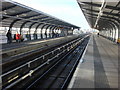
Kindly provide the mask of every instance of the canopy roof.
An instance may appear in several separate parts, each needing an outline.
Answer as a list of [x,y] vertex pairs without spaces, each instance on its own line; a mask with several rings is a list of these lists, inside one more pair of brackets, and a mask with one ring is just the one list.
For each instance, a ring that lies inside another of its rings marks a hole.
[[0,12],[2,16],[1,18],[2,22],[2,26],[5,27],[9,27],[13,25],[11,24],[15,24],[15,27],[20,27],[21,24],[24,23],[30,22],[35,23],[42,23],[55,26],[59,27],[74,28],[80,28],[77,26],[64,21],[52,16],[37,10],[32,8],[18,3],[10,0],[2,0],[2,11]]
[[120,28],[120,0],[77,0],[78,3],[89,24],[92,28],[95,28],[99,30],[107,30],[104,28],[118,28],[116,29]]

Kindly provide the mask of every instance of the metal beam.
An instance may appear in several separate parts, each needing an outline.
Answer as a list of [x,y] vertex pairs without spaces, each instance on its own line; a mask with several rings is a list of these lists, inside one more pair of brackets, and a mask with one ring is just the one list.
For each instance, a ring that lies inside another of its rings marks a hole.
[[37,14],[30,16],[26,16],[20,18],[24,18],[27,19],[33,17],[40,16],[42,14]]
[[[10,16],[14,16],[26,13],[30,12],[30,10],[28,11],[20,12],[15,14],[11,14]],[[3,18],[1,19],[3,20],[11,17],[5,17]]]
[[[20,35],[22,31],[22,29],[26,23],[30,22],[31,21],[26,21],[21,25],[20,30]],[[29,33],[30,35],[30,32]]]
[[[16,7],[16,5],[12,5],[14,6],[10,6],[8,7],[2,8],[2,11],[10,9]],[[2,5],[4,5],[3,3]]]
[[[110,23],[114,23],[114,26],[115,24],[118,29],[119,29],[120,25],[119,27],[119,23],[118,25],[114,20],[111,20],[107,18],[101,18],[101,20],[104,20],[110,22]],[[90,15],[89,18],[91,18]],[[95,18],[94,16],[93,18]]]
[[10,31],[11,29],[16,22],[20,20],[18,19],[15,20],[10,24],[9,29]]
[[40,23],[36,26],[35,31],[37,31],[37,29],[38,29],[40,25],[44,24],[45,23]]
[[53,19],[47,19],[45,20],[41,20],[41,22],[43,22],[48,21]]
[[[113,19],[120,23],[120,21],[117,19],[113,17],[103,16],[100,17],[102,18],[103,17],[104,18]],[[92,14],[93,16],[98,16],[96,14]],[[85,13],[90,15],[91,15],[91,13]]]
[[46,32],[48,28],[52,26],[50,25],[49,24],[46,28]]
[[[112,15],[119,17],[120,17],[119,14],[117,14],[106,12],[104,10],[103,14],[107,14]],[[85,8],[82,8],[93,12],[99,13],[99,11],[97,10],[93,10]],[[83,9],[83,11],[84,11],[84,10]]]
[[[51,28],[51,25],[48,25],[46,28],[45,33],[47,33],[47,30],[50,26]],[[47,34],[47,35],[48,35],[49,34]],[[47,36],[46,37],[47,39]]]
[[51,30],[52,31],[51,29],[56,26],[51,25],[50,29],[49,30],[49,37],[51,37],[51,32],[52,34]]
[[52,25],[56,25],[54,24],[44,22],[36,21],[29,19],[20,18],[11,16],[5,15],[2,16],[9,17],[15,19],[19,19],[25,21],[35,22],[47,24]]
[[[101,4],[97,4],[93,3],[92,4],[89,2],[79,2],[82,3],[86,4],[90,6],[101,7]],[[106,8],[111,9],[118,10],[119,12],[120,8],[120,7],[116,7],[107,5]]]
[[54,34],[53,33],[55,33],[54,30],[56,27],[56,26],[51,29],[52,30],[52,38],[54,38]]
[[46,24],[42,26],[41,29],[41,39],[43,39],[42,29],[49,24]]
[[46,17],[42,17],[33,19],[31,20],[37,20],[41,19],[48,18],[48,16],[44,16]]
[[52,22],[57,20],[53,19],[50,19],[52,20],[47,20],[47,23],[52,23]]
[[[37,31],[40,25],[41,26],[43,24],[44,26],[44,23],[39,23],[36,27],[35,30],[36,33]],[[37,36],[37,38],[38,38],[38,37]]]
[[28,10],[26,11],[20,12],[18,13],[12,14],[9,16],[14,16],[19,15],[30,12],[32,11]]
[[30,31],[33,25],[37,23],[38,22],[33,22],[29,27],[29,32],[32,32]]
[[57,32],[57,28],[59,27],[57,27],[53,30],[56,32]]

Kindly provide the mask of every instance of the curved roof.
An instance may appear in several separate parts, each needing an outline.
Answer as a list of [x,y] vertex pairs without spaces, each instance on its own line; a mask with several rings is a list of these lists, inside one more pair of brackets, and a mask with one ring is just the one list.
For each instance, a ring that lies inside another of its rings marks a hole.
[[26,22],[31,22],[36,23],[34,22],[38,23],[42,23],[55,26],[60,27],[79,28],[78,26],[74,25],[64,21],[52,16],[37,10],[32,8],[18,3],[10,0],[2,0],[2,12],[1,11],[0,13],[2,13],[2,19],[1,18],[2,22],[2,26],[4,27],[8,27],[14,22],[19,22],[17,25],[16,23],[16,27],[20,27],[20,23]]
[[77,0],[78,3],[86,18],[89,24],[92,28],[95,28],[99,30],[105,30],[105,28],[118,28],[116,29],[120,28],[120,1],[118,0],[99,0],[99,3],[98,0]]

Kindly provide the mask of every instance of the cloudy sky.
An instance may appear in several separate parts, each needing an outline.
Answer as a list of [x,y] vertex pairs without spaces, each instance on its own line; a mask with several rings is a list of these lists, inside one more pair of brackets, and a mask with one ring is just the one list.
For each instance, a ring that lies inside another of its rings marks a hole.
[[15,1],[25,5],[41,11],[48,14],[63,20],[70,23],[78,26],[82,28],[83,29],[88,29],[90,28],[80,8],[77,2],[77,0],[13,0],[11,1]]

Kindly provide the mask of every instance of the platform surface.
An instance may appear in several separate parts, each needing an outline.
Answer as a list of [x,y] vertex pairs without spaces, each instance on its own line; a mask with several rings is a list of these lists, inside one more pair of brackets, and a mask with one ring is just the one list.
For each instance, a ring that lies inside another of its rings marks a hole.
[[1,47],[2,45],[2,48],[1,49],[5,51],[5,50],[9,50],[22,47],[27,46],[38,44],[42,42],[45,42],[47,40],[51,40],[53,38],[47,38],[49,39],[44,39],[32,40],[20,42],[21,43],[14,42],[10,44],[6,43],[4,44],[0,44]]
[[[8,43],[0,44],[1,48],[0,46],[0,51],[2,51],[2,52],[11,50],[20,48],[28,46],[32,46],[33,44],[33,46],[39,44],[50,41],[54,41],[55,40],[65,38],[63,37],[58,37],[54,38],[50,38],[44,39],[46,38],[42,39],[32,40],[24,41],[19,43],[15,42],[13,42],[9,44]],[[73,37],[71,36],[66,36],[69,37]]]
[[68,87],[69,88],[118,88],[118,45],[100,36],[92,35],[88,44],[88,46],[86,50],[85,54],[83,58],[84,61],[81,63],[79,63],[75,72]]

